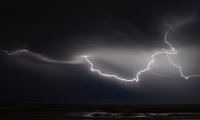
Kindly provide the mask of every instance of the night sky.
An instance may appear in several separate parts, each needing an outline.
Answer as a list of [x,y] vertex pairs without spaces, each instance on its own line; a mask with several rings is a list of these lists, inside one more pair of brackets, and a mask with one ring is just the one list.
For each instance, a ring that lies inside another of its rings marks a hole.
[[139,82],[127,82],[101,76],[97,73],[90,71],[90,65],[80,56],[88,55],[90,60],[95,64],[95,67],[107,73],[116,74],[124,78],[130,79],[135,76],[138,72],[146,67],[151,55],[162,48],[169,48],[164,42],[164,35],[169,27],[173,28],[169,33],[167,38],[176,49],[178,53],[173,59],[175,63],[181,66],[185,75],[200,74],[200,53],[200,5],[197,0],[175,0],[171,1],[167,0],[137,0],[130,2],[121,1],[99,2],[75,2],[42,0],[38,1],[9,1],[2,3],[1,16],[1,24],[0,49],[10,51],[25,49],[31,52],[14,55],[8,55],[4,52],[0,52],[0,103],[41,103],[74,104],[200,104],[200,77],[194,77],[186,80],[180,76],[179,70],[175,68],[170,64],[165,55],[161,55],[155,58],[155,62],[151,67],[153,72],[167,75],[163,76],[155,75],[148,71],[141,75]]

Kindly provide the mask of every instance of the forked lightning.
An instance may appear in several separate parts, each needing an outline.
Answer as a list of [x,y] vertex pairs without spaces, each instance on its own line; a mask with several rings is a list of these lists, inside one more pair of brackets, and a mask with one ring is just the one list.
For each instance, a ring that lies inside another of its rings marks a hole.
[[139,80],[140,75],[145,72],[151,69],[150,66],[155,62],[155,58],[157,55],[166,54],[167,57],[170,63],[179,70],[181,77],[186,78],[184,79],[188,79],[192,77],[196,77],[199,76],[200,78],[200,75],[192,75],[186,76],[188,75],[183,74],[181,66],[176,65],[173,61],[172,59],[171,61],[170,55],[176,55],[178,53],[175,48],[171,45],[171,43],[167,41],[167,36],[171,28],[169,28],[165,34],[164,41],[164,42],[171,48],[167,50],[163,48],[162,47],[161,51],[159,51],[155,53],[152,56],[151,54],[151,59],[148,63],[146,68],[140,71],[136,74],[136,76],[131,79],[127,79],[119,77],[116,75],[109,74],[103,73],[103,72],[99,70],[94,68],[94,64],[88,59],[88,56],[83,56],[89,64],[90,66],[90,70],[94,72],[96,72],[103,76],[107,77],[111,77],[115,78],[119,80],[126,81],[134,81],[138,82]]
[[[97,72],[98,74],[102,76],[109,77],[124,81],[134,81],[138,82],[140,78],[140,77],[144,72],[149,71],[151,66],[155,61],[155,57],[158,55],[165,54],[167,57],[172,66],[173,66],[179,70],[181,77],[185,78],[183,79],[188,79],[192,77],[200,77],[200,75],[187,75],[183,74],[181,66],[175,64],[171,58],[170,59],[170,55],[176,55],[178,52],[176,50],[168,40],[167,42],[167,36],[169,32],[171,29],[171,27],[170,27],[165,34],[164,38],[164,42],[171,48],[169,49],[165,49],[163,48],[159,51],[151,55],[151,60],[148,62],[147,67],[137,73],[136,76],[131,79],[128,79],[122,78],[116,75],[112,74],[107,74],[103,72],[98,69],[95,68],[93,63],[90,61],[88,56],[83,56],[87,62],[90,66],[90,70],[93,72]],[[50,62],[53,63],[62,63],[66,64],[71,63],[73,62],[63,61],[59,61],[53,60],[49,58],[43,56],[39,54],[30,52],[28,50],[24,50],[10,51],[2,50],[0,51],[4,52],[9,55],[15,55],[25,53],[25,52],[30,53],[44,61]],[[156,75],[160,75],[162,74],[154,74]],[[165,75],[161,75],[163,76],[165,76]]]

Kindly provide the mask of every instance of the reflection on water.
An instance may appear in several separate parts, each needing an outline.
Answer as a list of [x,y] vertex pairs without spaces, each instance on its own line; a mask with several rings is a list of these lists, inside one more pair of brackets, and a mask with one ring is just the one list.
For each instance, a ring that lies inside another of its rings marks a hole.
[[171,119],[175,119],[190,120],[188,119],[196,120],[194,119],[199,120],[200,118],[200,113],[188,113],[190,112],[186,113],[116,113],[102,112],[98,111],[96,112],[80,112],[72,113],[68,113],[67,116],[72,117],[90,118],[112,118],[110,119],[119,118],[135,118],[139,119],[139,118],[143,119],[142,118],[146,119],[151,118],[158,118],[162,119],[162,118],[173,120]]
[[200,120],[200,105],[171,105],[161,106],[163,105],[157,106],[154,105],[150,106],[116,106],[75,106],[53,105],[38,105],[32,104],[34,105],[1,105],[0,108],[0,120],[179,120],[177,119],[184,120]]

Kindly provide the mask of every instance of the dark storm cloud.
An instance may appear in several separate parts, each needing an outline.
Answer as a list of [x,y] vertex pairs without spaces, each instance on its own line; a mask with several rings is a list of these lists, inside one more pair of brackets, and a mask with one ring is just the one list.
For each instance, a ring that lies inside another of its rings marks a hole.
[[92,60],[96,63],[97,67],[101,67],[110,72],[115,72],[125,77],[131,77],[140,69],[147,64],[151,54],[163,47],[167,47],[164,43],[164,34],[167,29],[166,23],[175,27],[169,34],[170,41],[177,49],[180,53],[179,57],[174,57],[175,61],[184,66],[184,72],[198,74],[199,69],[190,66],[192,60],[192,66],[197,66],[199,57],[196,53],[199,48],[199,5],[197,1],[148,1],[143,0],[128,3],[113,1],[104,3],[102,2],[97,3],[85,2],[74,3],[70,2],[41,1],[39,2],[33,1],[15,2],[7,1],[4,6],[4,12],[2,16],[3,21],[3,25],[2,29],[4,32],[1,38],[0,48],[7,50],[28,49],[34,54],[15,56],[11,56],[1,55],[1,102],[32,102],[65,103],[108,103],[113,104],[122,103],[126,104],[143,103],[148,103],[152,104],[159,103],[199,103],[200,96],[198,94],[199,88],[198,83],[200,78],[193,78],[189,80],[183,80],[176,69],[169,65],[165,57],[157,58],[157,64],[151,66],[155,72],[160,72],[169,76],[169,77],[154,76],[148,72],[142,75],[140,83],[128,83],[103,77],[91,72],[88,64],[78,64],[74,65],[64,64],[45,64],[44,59],[40,59],[41,55],[54,60],[62,61],[71,60],[75,57],[83,55],[89,55],[93,56]]

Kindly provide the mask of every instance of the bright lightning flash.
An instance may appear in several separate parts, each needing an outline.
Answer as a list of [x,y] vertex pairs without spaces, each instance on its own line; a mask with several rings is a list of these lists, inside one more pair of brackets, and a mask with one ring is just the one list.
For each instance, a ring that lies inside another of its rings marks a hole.
[[[175,48],[171,45],[171,43],[167,41],[167,36],[169,31],[171,27],[170,27],[165,34],[164,41],[165,43],[169,45],[170,49],[168,50],[162,48],[161,51],[159,51],[151,55],[151,59],[148,63],[147,67],[144,69],[138,72],[135,77],[131,79],[127,79],[116,76],[118,75],[106,74],[104,73],[99,70],[94,68],[94,64],[88,59],[88,56],[83,56],[89,64],[90,66],[90,68],[92,72],[96,72],[103,76],[108,77],[112,77],[119,80],[126,81],[134,81],[138,82],[139,80],[140,75],[145,72],[151,69],[152,68],[150,68],[153,63],[154,63],[155,59],[155,58],[157,55],[166,54],[167,57],[172,66],[173,66],[180,70],[179,71],[181,76],[182,77],[186,79],[188,79],[192,77],[198,77],[196,76],[200,77],[200,75],[190,75],[188,76],[183,74],[181,66],[176,65],[172,60],[171,61],[170,55],[176,55],[178,53]],[[162,74],[154,74],[156,75],[160,75]],[[161,75],[163,76],[165,76],[165,75]]]
[[[178,53],[175,48],[171,45],[171,43],[167,41],[167,36],[169,32],[172,28],[170,27],[165,34],[164,38],[164,42],[170,47],[170,49],[166,49],[162,48],[161,51],[159,51],[151,55],[151,60],[148,62],[147,67],[137,73],[136,76],[131,79],[128,79],[122,78],[116,75],[112,74],[108,74],[104,73],[101,71],[95,68],[93,63],[89,60],[88,56],[83,56],[87,62],[90,66],[90,70],[93,72],[96,72],[102,76],[113,78],[124,81],[134,81],[138,82],[141,75],[142,74],[147,71],[151,70],[151,66],[155,61],[155,57],[162,54],[166,54],[167,57],[172,66],[173,66],[179,70],[181,77],[185,78],[183,79],[188,79],[192,77],[200,77],[200,75],[188,75],[183,74],[181,66],[175,64],[173,61],[170,57],[170,55],[176,55]],[[28,53],[34,56],[43,61],[53,63],[58,63],[67,64],[78,63],[75,61],[60,61],[51,59],[44,56],[40,54],[31,52],[27,50],[8,51],[2,50],[0,51],[7,53],[5,54],[10,55],[16,55],[24,53]],[[154,74],[157,75],[165,76],[167,75],[158,74]]]

